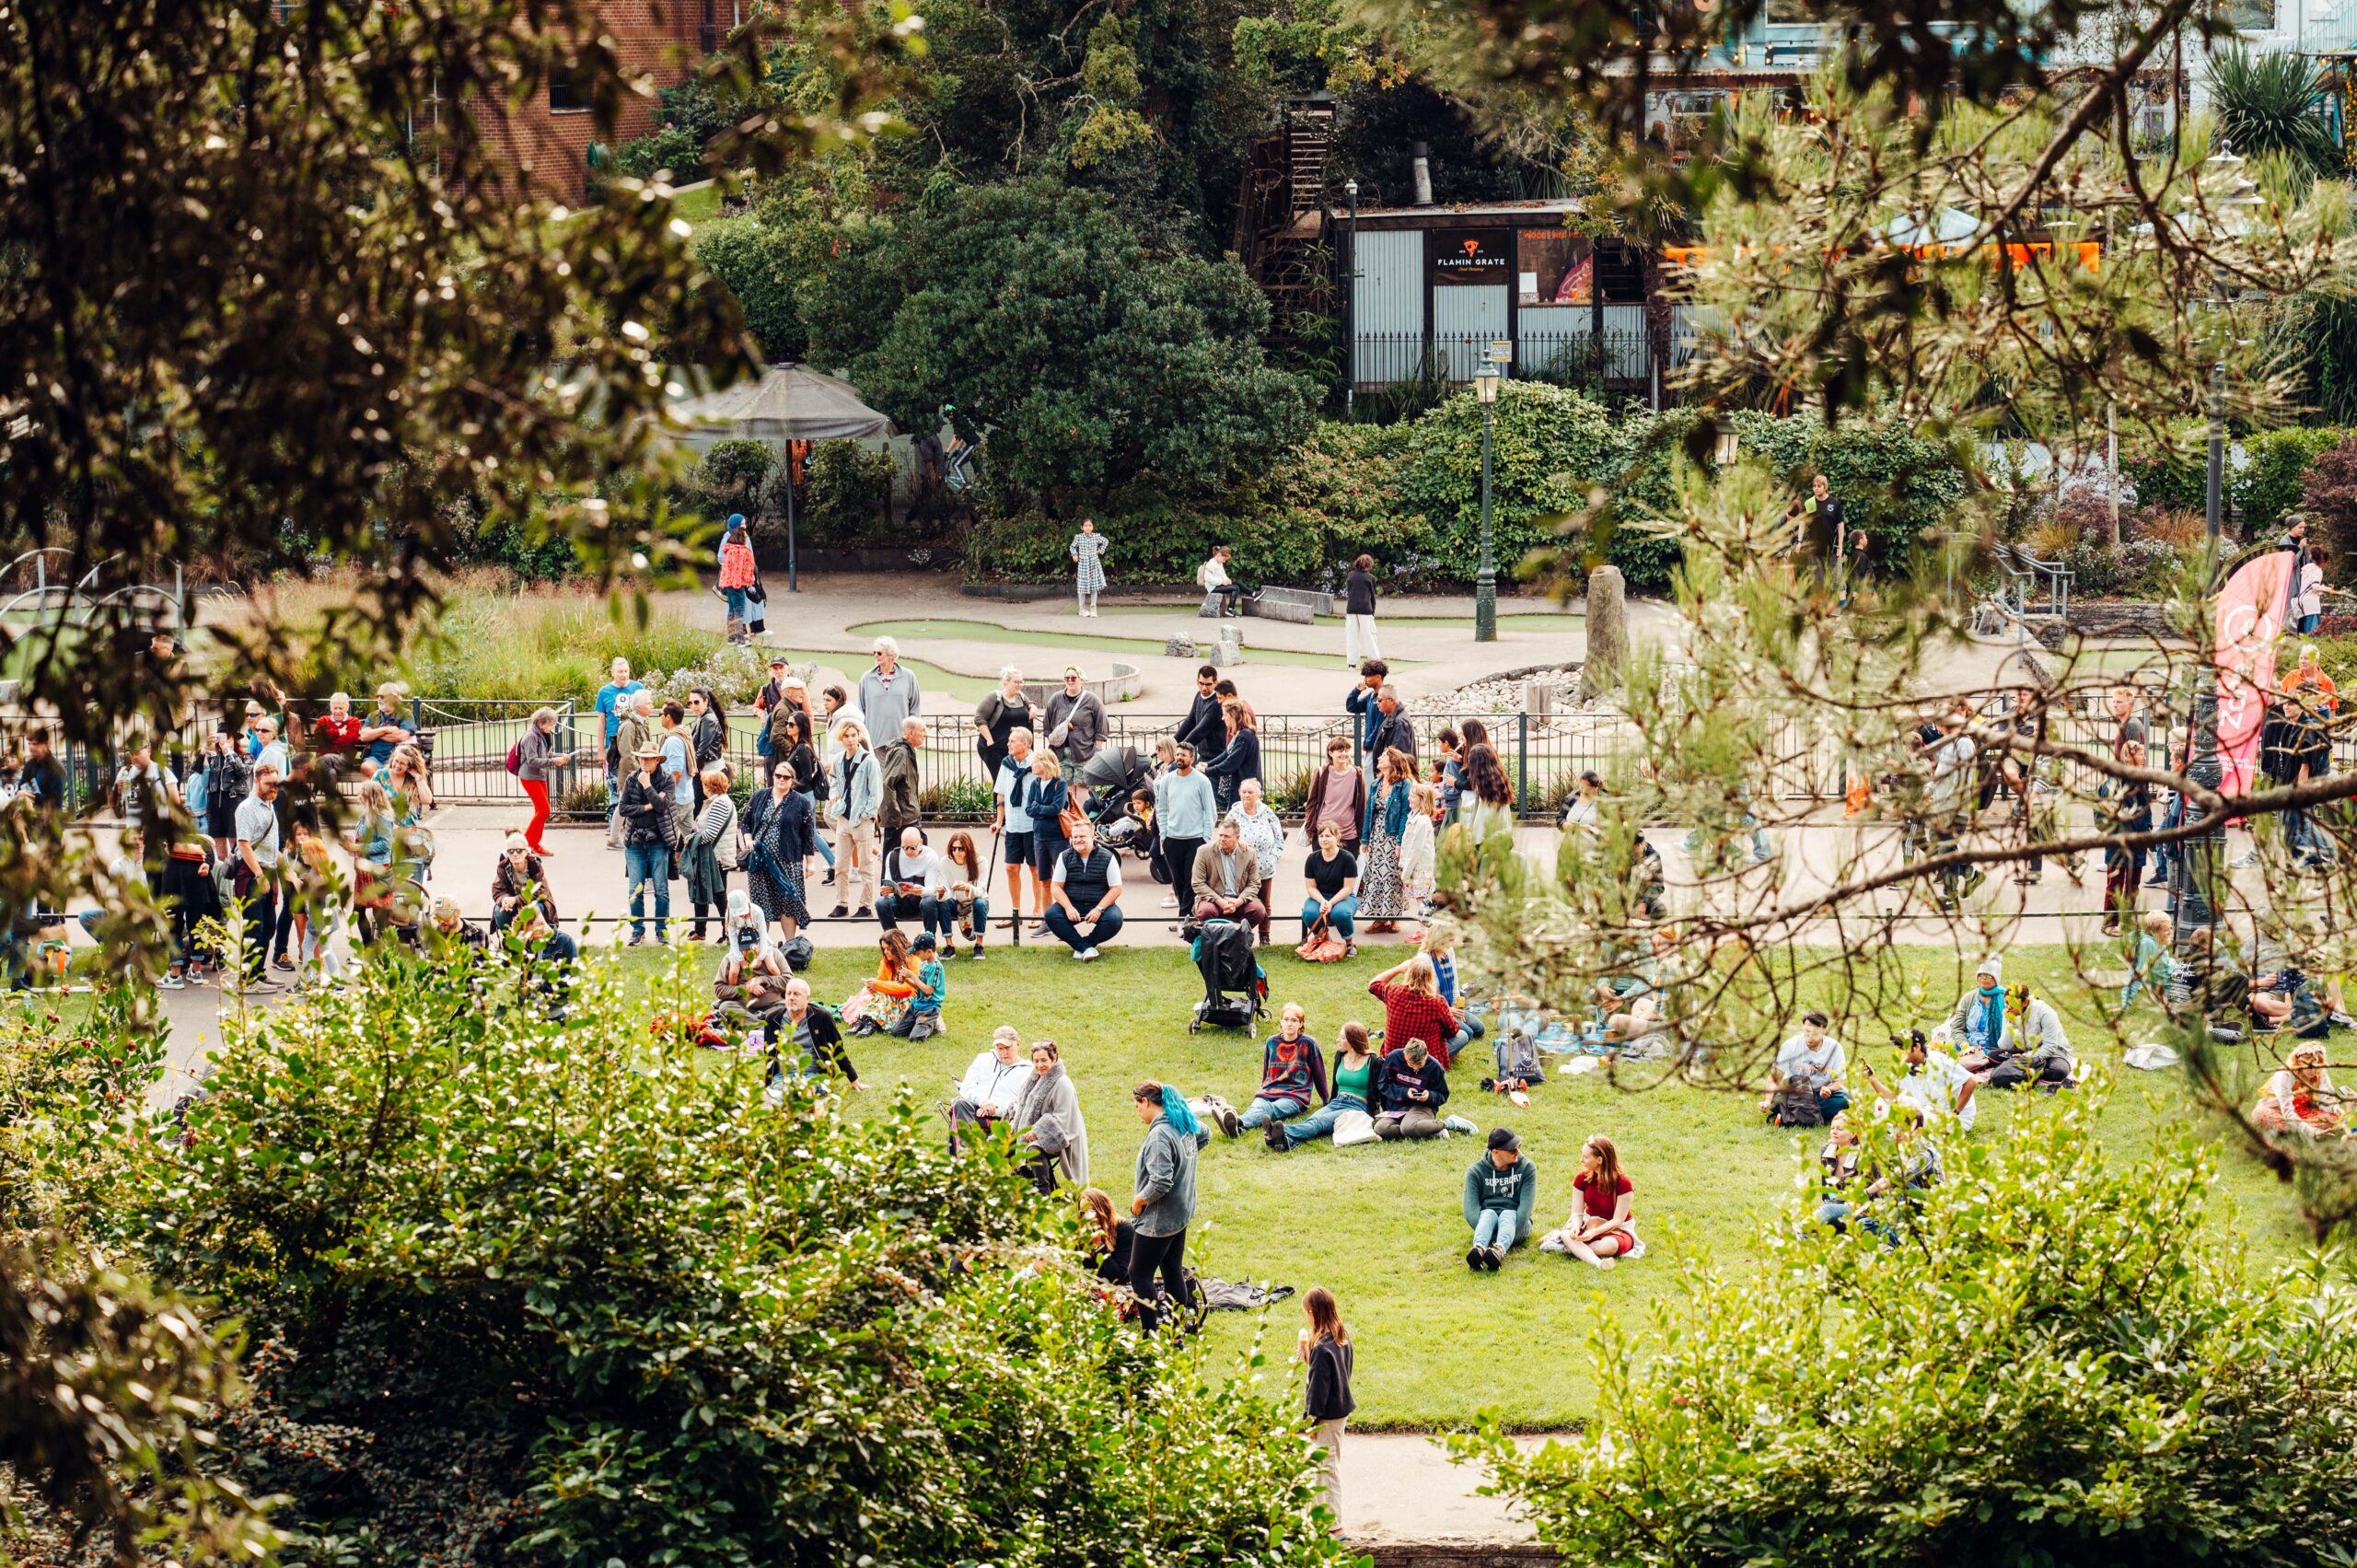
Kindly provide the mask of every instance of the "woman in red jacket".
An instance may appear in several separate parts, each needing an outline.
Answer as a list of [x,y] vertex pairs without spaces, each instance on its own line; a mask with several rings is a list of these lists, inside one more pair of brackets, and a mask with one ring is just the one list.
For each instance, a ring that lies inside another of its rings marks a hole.
[[732,642],[746,642],[749,593],[757,580],[757,565],[743,515],[732,515],[721,552],[720,588],[726,602],[727,633]]

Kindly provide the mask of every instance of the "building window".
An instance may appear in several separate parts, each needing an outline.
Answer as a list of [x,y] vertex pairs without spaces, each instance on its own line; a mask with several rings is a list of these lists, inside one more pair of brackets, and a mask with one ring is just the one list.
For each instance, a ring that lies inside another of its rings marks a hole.
[[1589,305],[1594,297],[1594,262],[1588,239],[1559,229],[1524,229],[1517,233],[1517,289],[1520,305]]
[[2247,34],[2273,32],[2277,27],[2275,0],[2229,0],[2224,9],[2228,22],[2236,32]]
[[552,75],[548,85],[548,106],[552,114],[587,112],[589,108],[570,75],[569,72]]

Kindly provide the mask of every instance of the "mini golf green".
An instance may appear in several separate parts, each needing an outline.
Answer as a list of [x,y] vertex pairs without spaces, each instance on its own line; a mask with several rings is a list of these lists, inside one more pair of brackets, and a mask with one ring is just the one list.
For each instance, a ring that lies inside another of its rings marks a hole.
[[[1571,631],[1584,625],[1584,613],[1575,611],[1515,611],[1501,613],[1497,619],[1501,629],[1522,631]],[[1398,623],[1421,627],[1473,628],[1474,617],[1386,613],[1378,616],[1378,626]],[[1124,605],[1105,607],[1105,613],[1127,617],[1182,615],[1192,613],[1186,606]],[[1341,628],[1341,618],[1319,615],[1315,624]]]
[[[1167,650],[1164,641],[1004,627],[989,622],[958,619],[935,620],[876,621],[847,627],[848,633],[865,637],[890,635],[906,643],[912,640],[958,641],[1009,645],[1044,650],[1096,651],[1161,657]],[[1324,669],[1334,662],[1332,655],[1248,645],[1252,663]],[[1026,675],[1037,678],[1042,671],[1027,670]],[[1395,660],[1396,665],[1406,666],[1417,661]]]

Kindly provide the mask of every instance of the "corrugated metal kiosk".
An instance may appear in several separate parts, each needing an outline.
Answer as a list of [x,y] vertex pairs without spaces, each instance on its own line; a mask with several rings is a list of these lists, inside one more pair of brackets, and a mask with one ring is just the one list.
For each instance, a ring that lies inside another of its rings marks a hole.
[[[1647,319],[1648,267],[1640,249],[1618,238],[1591,239],[1562,226],[1575,204],[1564,200],[1329,211],[1329,233],[1338,237],[1337,267],[1348,280],[1352,380],[1369,389],[1432,375],[1459,382],[1469,380],[1489,343],[1504,340],[1515,345],[1514,376],[1553,379],[1583,378],[1598,368],[1608,387],[1650,389],[1656,358]],[[1668,312],[1673,343],[1684,326]]]

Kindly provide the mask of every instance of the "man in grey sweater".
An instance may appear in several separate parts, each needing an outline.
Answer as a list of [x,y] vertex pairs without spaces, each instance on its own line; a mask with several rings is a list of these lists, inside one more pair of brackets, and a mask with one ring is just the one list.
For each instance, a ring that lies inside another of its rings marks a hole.
[[901,735],[903,720],[921,714],[921,694],[914,672],[899,669],[897,642],[889,636],[878,636],[874,643],[875,666],[861,678],[857,696],[858,708],[873,744]]

